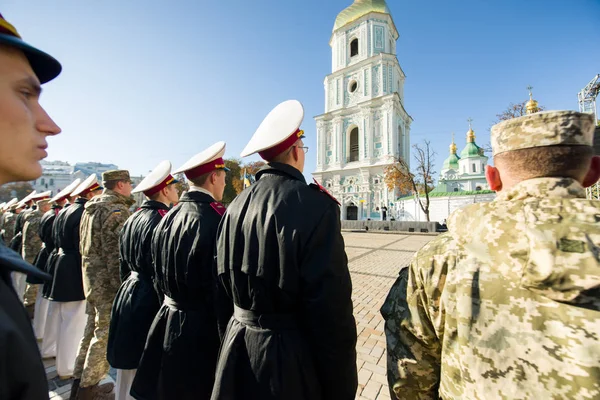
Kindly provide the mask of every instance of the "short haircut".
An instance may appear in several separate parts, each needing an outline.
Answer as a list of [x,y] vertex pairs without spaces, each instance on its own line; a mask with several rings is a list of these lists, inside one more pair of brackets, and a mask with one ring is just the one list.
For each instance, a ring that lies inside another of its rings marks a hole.
[[193,183],[194,186],[199,187],[204,185],[212,174],[215,173],[219,174],[225,170],[219,169],[218,170],[214,170],[201,175],[192,179],[188,179]]
[[130,182],[129,180],[125,180],[119,179],[121,180],[114,180],[104,181],[103,183],[105,188],[110,190],[114,190],[114,189],[120,181],[121,182],[125,183]]
[[503,171],[515,178],[523,180],[541,177],[567,177],[575,179],[580,179],[585,175],[590,164],[591,159],[594,153],[592,146],[551,146],[521,149],[498,154],[494,158],[495,165],[502,173]]
[[293,148],[298,146],[297,142],[294,143],[294,144],[287,149],[270,160],[268,160],[269,162],[288,163],[292,157],[291,154]]
[[105,188],[110,190],[114,190],[114,189],[119,181],[120,180],[109,180],[111,181],[107,181],[103,182],[103,184]]

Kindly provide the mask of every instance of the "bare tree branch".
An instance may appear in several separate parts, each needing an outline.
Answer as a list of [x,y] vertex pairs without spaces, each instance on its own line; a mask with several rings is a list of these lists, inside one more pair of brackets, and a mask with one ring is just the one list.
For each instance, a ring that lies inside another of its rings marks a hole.
[[[428,221],[429,221],[429,211],[430,201],[429,194],[433,189],[434,161],[435,153],[432,149],[429,141],[424,141],[424,148],[417,144],[413,145],[414,153],[414,157],[417,164],[415,168],[415,173],[411,172],[407,162],[402,158],[394,158],[394,163],[384,169],[384,178],[387,186],[391,191],[396,189],[402,194],[413,193],[418,201],[420,206]],[[424,194],[424,200],[421,198]]]

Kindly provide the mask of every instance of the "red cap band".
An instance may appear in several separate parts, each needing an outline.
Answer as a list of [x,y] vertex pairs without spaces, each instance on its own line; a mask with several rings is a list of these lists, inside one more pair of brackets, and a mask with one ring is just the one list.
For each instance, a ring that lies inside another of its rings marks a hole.
[[263,151],[259,152],[259,154],[264,160],[269,161],[271,160],[291,147],[305,132],[299,129],[298,129],[290,136],[281,143]]
[[196,167],[184,172],[188,179],[193,179],[209,172],[219,169],[225,169],[225,163],[223,158],[219,158],[210,162]]
[[93,191],[100,189],[102,187],[97,183],[95,183],[95,184],[86,189],[76,196],[84,196]]
[[157,193],[175,181],[175,178],[169,174],[161,183],[156,186],[149,189],[143,192],[147,197],[151,197],[153,195]]

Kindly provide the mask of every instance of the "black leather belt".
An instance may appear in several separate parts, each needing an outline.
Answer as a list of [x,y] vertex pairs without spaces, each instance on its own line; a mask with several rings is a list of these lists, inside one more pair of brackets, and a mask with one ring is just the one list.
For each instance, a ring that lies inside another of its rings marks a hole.
[[263,314],[250,310],[246,310],[234,305],[234,318],[243,324],[263,328],[261,329],[280,330],[287,330],[298,329],[297,321],[294,314]]

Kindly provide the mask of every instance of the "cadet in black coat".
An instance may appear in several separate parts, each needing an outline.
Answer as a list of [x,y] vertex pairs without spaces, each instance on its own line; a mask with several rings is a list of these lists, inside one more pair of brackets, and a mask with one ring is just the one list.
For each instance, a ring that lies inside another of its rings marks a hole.
[[[85,295],[83,290],[82,271],[82,259],[80,251],[80,226],[86,203],[94,197],[102,193],[103,188],[98,184],[96,175],[91,175],[73,190],[70,197],[75,199],[73,203],[59,212],[53,223],[52,236],[55,248],[55,255],[53,259],[53,278],[52,287],[48,296],[51,302],[46,329],[49,333],[44,340],[44,349],[46,345],[46,339],[52,342],[56,342],[56,370],[61,379],[71,378],[74,374],[75,362],[80,342],[83,336],[87,320]],[[72,386],[77,387],[77,382]]]
[[[54,221],[58,213],[63,209],[61,205],[55,204],[50,211],[46,212],[42,217],[39,228],[39,235],[43,242],[43,246],[35,263],[38,268],[53,276],[53,264],[49,261],[52,254],[56,257],[55,247],[52,235]],[[52,289],[52,280],[51,280],[44,283],[42,290],[44,299],[48,299]]]
[[217,243],[218,303],[220,331],[226,330],[222,343],[212,400],[280,399],[285,400],[354,400],[357,388],[356,343],[356,329],[351,298],[352,288],[341,230],[339,204],[318,185],[307,185],[302,173],[306,148],[302,141],[302,132],[299,128],[303,114],[302,106],[297,101],[288,101],[280,105],[269,114],[242,154],[244,156],[259,152],[262,158],[273,161],[257,174],[257,182],[237,196],[230,205],[219,229]]
[[215,367],[220,344],[214,307],[213,257],[217,228],[225,208],[214,200],[221,200],[225,184],[225,165],[222,159],[225,143],[219,142],[187,162],[177,172],[185,172],[192,185],[190,191],[182,196],[178,205],[165,216],[156,229],[153,240],[152,250],[158,287],[164,295],[164,301],[150,329],[142,358],[130,394],[137,399],[199,399],[209,399],[213,385]]
[[150,327],[162,303],[154,285],[154,268],[152,260],[152,242],[153,234],[157,226],[169,210],[169,206],[178,202],[177,181],[170,174],[172,164],[168,161],[162,161],[131,193],[143,192],[147,199],[141,206],[124,224],[120,238],[120,270],[122,283],[114,300],[111,316],[107,350],[107,359],[111,366],[117,369],[117,379],[115,389],[118,398],[127,398],[141,357]]

